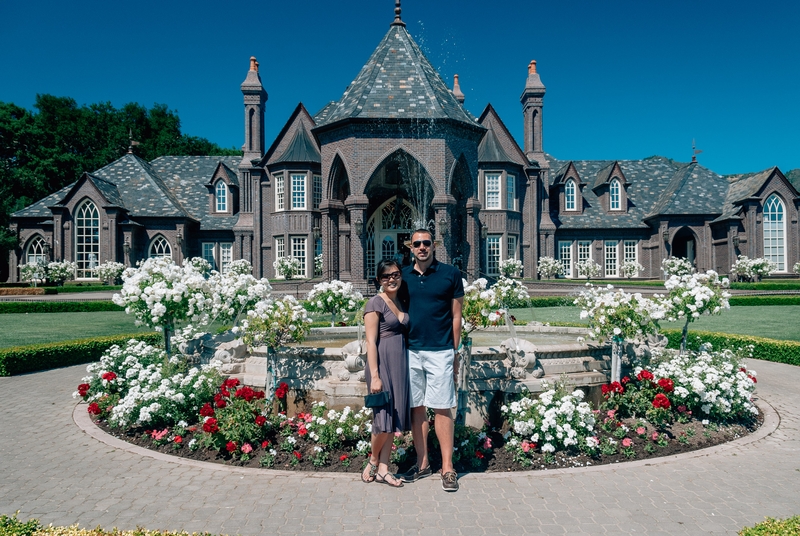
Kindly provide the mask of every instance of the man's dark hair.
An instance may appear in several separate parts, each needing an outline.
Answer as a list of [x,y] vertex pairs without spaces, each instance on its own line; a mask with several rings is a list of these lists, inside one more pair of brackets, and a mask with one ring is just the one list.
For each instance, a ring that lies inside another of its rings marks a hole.
[[419,233],[424,233],[428,234],[431,240],[433,241],[433,234],[429,229],[422,227],[424,228],[419,228],[413,231],[411,235],[412,237],[416,234]]

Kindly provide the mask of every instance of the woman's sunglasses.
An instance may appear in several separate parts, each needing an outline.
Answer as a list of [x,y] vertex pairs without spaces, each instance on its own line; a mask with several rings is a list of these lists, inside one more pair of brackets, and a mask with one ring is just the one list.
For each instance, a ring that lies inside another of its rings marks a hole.
[[393,272],[387,274],[385,273],[380,275],[379,278],[381,281],[388,280],[399,280],[401,277],[401,272]]
[[422,244],[426,247],[430,247],[432,245],[432,241],[430,240],[417,240],[412,243],[412,244],[414,248],[419,248]]

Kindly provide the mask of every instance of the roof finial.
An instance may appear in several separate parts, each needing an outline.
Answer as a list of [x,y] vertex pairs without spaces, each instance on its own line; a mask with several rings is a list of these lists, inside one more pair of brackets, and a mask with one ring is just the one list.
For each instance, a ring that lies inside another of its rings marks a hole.
[[459,103],[463,104],[465,100],[465,97],[460,88],[459,79],[459,74],[454,74],[454,80],[452,93],[456,99]]
[[132,132],[132,128],[130,128],[129,131],[129,141],[128,154],[133,154],[133,148],[136,146],[140,145],[140,142],[133,139]]
[[392,24],[393,25],[405,26],[405,24],[401,18],[401,0],[395,0],[395,7],[394,11],[395,13],[395,18]]
[[529,76],[531,74],[536,74],[536,60],[532,60],[529,64],[528,69]]
[[697,163],[697,159],[696,155],[701,153],[704,151],[700,150],[696,149],[695,141],[693,138],[692,145],[692,151],[693,149],[692,159],[691,163]]

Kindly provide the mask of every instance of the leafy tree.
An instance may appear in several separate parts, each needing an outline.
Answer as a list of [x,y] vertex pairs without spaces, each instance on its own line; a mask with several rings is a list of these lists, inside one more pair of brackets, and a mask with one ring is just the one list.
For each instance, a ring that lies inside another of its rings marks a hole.
[[203,138],[182,134],[178,114],[161,103],[149,109],[137,103],[129,103],[118,109],[109,102],[79,106],[73,98],[37,94],[33,112],[12,103],[0,102],[0,249],[3,253],[16,246],[16,238],[8,231],[9,215],[77,180],[84,171],[94,171],[116,160],[128,150],[131,137],[139,142],[135,154],[148,161],[164,155],[240,155],[241,151],[234,148],[225,149]]

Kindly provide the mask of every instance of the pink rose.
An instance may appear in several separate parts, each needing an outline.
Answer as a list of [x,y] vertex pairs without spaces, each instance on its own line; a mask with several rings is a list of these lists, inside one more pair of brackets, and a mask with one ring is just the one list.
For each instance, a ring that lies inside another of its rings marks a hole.
[[633,443],[631,439],[626,437],[622,441],[622,446],[626,448],[631,447]]
[[252,452],[253,451],[253,447],[248,443],[244,443],[241,448],[241,451],[246,454],[248,454]]

